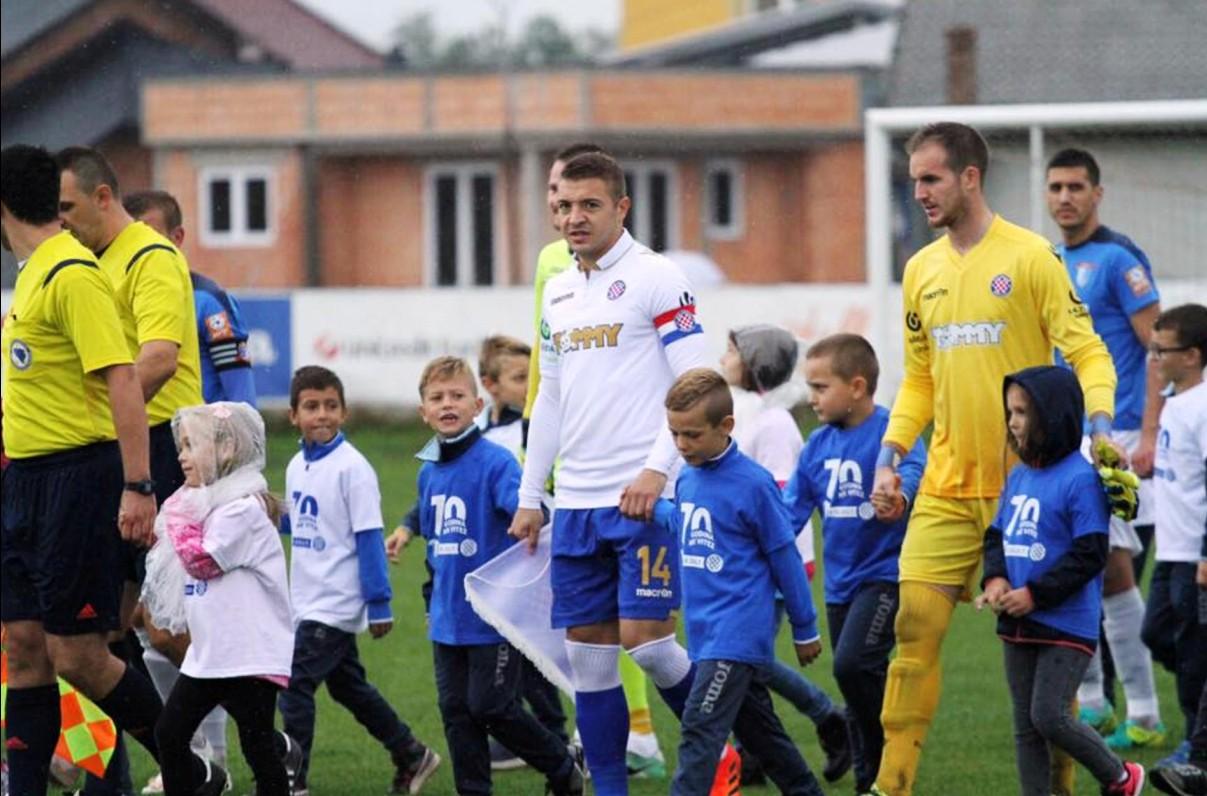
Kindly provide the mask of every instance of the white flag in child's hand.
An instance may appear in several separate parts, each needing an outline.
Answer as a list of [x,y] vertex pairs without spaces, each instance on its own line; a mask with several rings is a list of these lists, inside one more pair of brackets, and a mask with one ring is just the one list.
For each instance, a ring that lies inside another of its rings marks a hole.
[[551,527],[547,525],[542,528],[536,550],[530,554],[525,543],[518,543],[466,576],[464,582],[467,598],[475,612],[529,659],[547,679],[572,697],[574,693],[570,666],[565,647],[565,630],[551,628],[552,595],[550,577],[551,547]]

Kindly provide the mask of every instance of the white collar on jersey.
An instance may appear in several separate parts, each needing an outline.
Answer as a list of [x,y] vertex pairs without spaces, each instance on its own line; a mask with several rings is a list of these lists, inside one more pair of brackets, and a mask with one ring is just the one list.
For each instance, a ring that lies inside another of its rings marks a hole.
[[622,229],[620,236],[614,245],[597,261],[596,265],[599,270],[607,270],[621,260],[636,243],[630,234],[627,229]]

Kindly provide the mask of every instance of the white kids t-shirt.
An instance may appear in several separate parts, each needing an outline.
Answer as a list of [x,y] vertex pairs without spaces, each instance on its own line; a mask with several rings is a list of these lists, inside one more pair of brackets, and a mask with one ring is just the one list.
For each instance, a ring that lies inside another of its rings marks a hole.
[[1202,554],[1202,542],[1207,515],[1207,494],[1205,484],[1205,458],[1207,454],[1207,382],[1203,382],[1179,394],[1168,396],[1160,414],[1153,479],[1155,498],[1156,530],[1156,560],[1172,562],[1198,562]]
[[355,533],[383,529],[380,493],[376,473],[361,453],[348,441],[342,440],[319,458],[307,461],[303,452],[296,454],[287,467],[286,484],[292,536],[291,593],[295,624],[305,621],[316,621],[349,633],[360,633],[368,627],[368,612],[361,586]]
[[202,546],[224,573],[210,580],[187,579],[185,587],[185,607],[191,642],[180,670],[189,677],[211,679],[250,676],[290,676],[294,643],[284,554],[278,533],[257,496],[246,496],[214,508],[204,522]]

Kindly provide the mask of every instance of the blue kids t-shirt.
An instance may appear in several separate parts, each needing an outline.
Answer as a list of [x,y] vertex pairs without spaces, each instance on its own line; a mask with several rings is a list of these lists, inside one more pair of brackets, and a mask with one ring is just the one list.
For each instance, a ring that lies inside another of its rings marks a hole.
[[681,575],[689,653],[693,660],[725,660],[759,664],[774,661],[776,589],[783,591],[794,640],[801,643],[817,639],[816,615],[788,513],[770,472],[741,453],[732,441],[723,455],[700,466],[685,466],[678,480],[673,512],[663,500],[659,519],[680,535]]
[[[821,510],[823,542],[822,558],[826,602],[832,604],[850,603],[861,584],[877,581],[897,582],[898,578],[898,560],[907,525],[908,513],[896,522],[886,524],[876,519],[870,498],[875,476],[875,464],[890,414],[888,409],[878,405],[867,419],[853,428],[831,425],[822,426],[811,434],[799,458],[797,467],[784,491],[783,498],[790,512],[793,528],[799,532],[811,533],[810,519],[815,509]],[[925,446],[920,438],[898,467],[904,494],[912,506],[926,462]]]
[[1104,226],[1099,226],[1089,239],[1074,247],[1057,246],[1079,297],[1089,310],[1094,330],[1102,339],[1114,361],[1118,380],[1116,390],[1114,428],[1121,430],[1140,429],[1145,401],[1147,351],[1135,334],[1131,321],[1133,314],[1160,300],[1147,257],[1130,239]]
[[467,599],[464,587],[465,576],[507,549],[514,541],[506,532],[518,505],[518,493],[521,471],[515,456],[503,447],[481,438],[479,429],[472,427],[468,435],[452,444],[441,443],[440,461],[425,461],[418,474],[420,531],[427,542],[427,558],[434,572],[430,612],[429,636],[434,641],[450,645],[496,644],[504,638],[476,614]]
[[[1108,534],[1109,525],[1108,504],[1097,473],[1076,449],[1049,467],[1033,468],[1021,463],[1009,473],[993,526],[1001,530],[1008,578],[1013,589],[1041,576],[1055,565],[1079,537],[1096,533]],[[1103,576],[1100,572],[1060,605],[1034,611],[1025,618],[1083,639],[1098,639]]]

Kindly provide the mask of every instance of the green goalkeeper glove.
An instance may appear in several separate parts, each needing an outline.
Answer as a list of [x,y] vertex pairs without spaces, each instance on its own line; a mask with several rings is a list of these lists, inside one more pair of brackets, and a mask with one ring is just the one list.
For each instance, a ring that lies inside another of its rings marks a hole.
[[1101,465],[1098,470],[1113,515],[1124,521],[1130,522],[1137,516],[1139,501],[1138,493],[1140,480],[1135,473],[1118,467],[1120,458],[1114,448],[1104,439],[1100,439],[1095,445],[1095,452]]

